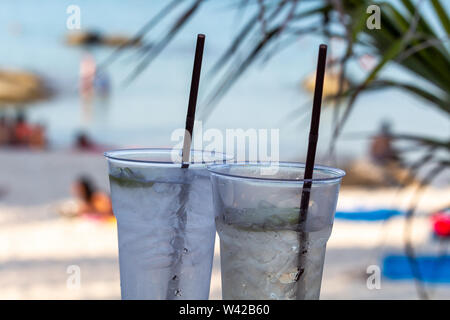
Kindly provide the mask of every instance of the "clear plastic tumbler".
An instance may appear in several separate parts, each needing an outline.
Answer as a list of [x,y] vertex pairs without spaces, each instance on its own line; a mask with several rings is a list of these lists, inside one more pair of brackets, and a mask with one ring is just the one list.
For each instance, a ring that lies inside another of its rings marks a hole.
[[121,291],[122,299],[208,299],[209,294],[215,235],[214,216],[212,202],[211,185],[206,165],[223,160],[223,154],[199,151],[191,151],[191,162],[189,168],[181,168],[181,150],[165,149],[134,149],[105,152],[109,167],[109,175],[113,210],[117,219]]
[[[216,218],[216,226],[220,239],[222,290],[223,299],[319,299],[326,244],[331,234],[341,179],[346,173],[342,170],[315,165],[310,192],[310,200],[305,227],[299,227],[299,210],[304,181],[304,165],[297,163],[280,163],[274,166],[258,163],[238,163],[234,164],[220,164],[209,166],[213,188],[213,199]],[[307,239],[306,243],[301,243],[302,239]]]

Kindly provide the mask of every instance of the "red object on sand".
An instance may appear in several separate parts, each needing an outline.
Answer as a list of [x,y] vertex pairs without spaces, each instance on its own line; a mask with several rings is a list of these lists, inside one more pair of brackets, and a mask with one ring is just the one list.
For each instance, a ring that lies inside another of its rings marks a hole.
[[450,210],[443,210],[445,211],[438,212],[432,216],[433,228],[434,232],[439,236],[444,237],[450,237]]

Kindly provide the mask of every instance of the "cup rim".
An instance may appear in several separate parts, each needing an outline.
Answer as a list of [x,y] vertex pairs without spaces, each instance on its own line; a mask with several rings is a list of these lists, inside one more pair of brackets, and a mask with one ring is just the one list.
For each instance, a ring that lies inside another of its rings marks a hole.
[[346,174],[345,170],[321,165],[314,165],[313,172],[325,172],[333,176],[322,178],[302,179],[272,178],[268,175],[254,176],[248,176],[244,174],[232,174],[224,172],[220,170],[226,167],[243,167],[247,166],[272,167],[284,167],[305,168],[306,164],[299,162],[289,162],[285,161],[279,162],[255,162],[248,161],[244,162],[240,162],[216,164],[208,165],[207,168],[211,174],[236,179],[250,181],[277,182],[302,184],[306,182],[310,182],[314,184],[321,183],[326,183],[339,182]]
[[[178,152],[181,158],[182,149],[178,148],[131,148],[127,149],[115,149],[104,152],[103,155],[109,160],[129,163],[140,164],[152,164],[167,165],[180,166],[183,161],[175,162],[171,159],[167,161],[157,160],[137,159],[133,159],[129,157],[132,154],[138,155],[139,154],[169,154],[173,152]],[[226,154],[214,151],[202,150],[191,150],[190,153],[193,154],[210,155],[211,159],[206,160],[201,156],[202,161],[193,161],[185,162],[193,165],[201,165],[218,163],[222,163],[228,160],[233,158],[226,155]]]

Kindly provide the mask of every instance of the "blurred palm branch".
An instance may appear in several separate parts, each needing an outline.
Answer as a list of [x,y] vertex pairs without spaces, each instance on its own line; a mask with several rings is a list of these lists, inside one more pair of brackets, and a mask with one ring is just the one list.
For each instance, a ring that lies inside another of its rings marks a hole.
[[[450,63],[449,48],[450,20],[442,0],[413,1],[409,0],[382,1],[354,0],[229,0],[229,2],[222,1],[220,5],[228,4],[241,15],[242,25],[236,32],[235,37],[213,65],[207,76],[216,81],[207,81],[214,84],[208,92],[203,115],[203,120],[207,118],[220,100],[249,68],[259,62],[263,63],[305,35],[315,35],[328,39],[341,39],[345,44],[345,51],[342,56],[328,62],[328,67],[338,71],[338,86],[336,94],[326,97],[326,102],[335,104],[333,119],[334,133],[330,142],[330,154],[334,153],[334,146],[359,96],[364,93],[391,88],[402,90],[424,101],[424,106],[435,109],[445,117],[450,116]],[[130,83],[144,71],[194,16],[208,0],[171,0],[163,9],[150,19],[131,41],[140,40],[156,26],[166,19],[181,6],[185,6],[171,23],[165,34],[150,46],[139,52],[138,63],[126,80],[126,84]],[[445,167],[449,164],[450,140],[444,141],[430,137],[400,135],[394,138],[411,142],[427,154],[434,153],[425,159]],[[375,57],[377,61],[374,67],[370,69],[361,81],[348,76],[349,63],[358,63],[363,55]],[[383,76],[383,70],[393,66],[406,70],[415,80],[407,82]],[[378,5],[381,13],[381,28],[370,30],[365,23],[372,13],[366,11],[370,5]],[[114,52],[103,67],[113,62],[123,51],[126,44]],[[429,7],[432,17],[423,15],[424,4]],[[446,155],[444,159],[435,157],[442,149]],[[438,29],[432,27],[431,17],[437,21]],[[421,168],[416,163],[414,169]]]

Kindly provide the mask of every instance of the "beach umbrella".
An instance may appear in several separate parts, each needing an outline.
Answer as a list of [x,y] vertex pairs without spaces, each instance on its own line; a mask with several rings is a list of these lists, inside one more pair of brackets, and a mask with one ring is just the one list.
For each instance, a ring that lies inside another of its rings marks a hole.
[[[325,76],[324,82],[323,93],[323,97],[329,97],[333,96],[337,94],[339,89],[339,80],[340,76],[338,72],[330,71]],[[313,94],[315,85],[315,72],[306,77],[302,84],[303,88],[309,92]],[[346,79],[344,79],[343,86],[343,92],[349,88],[349,81]]]
[[97,32],[91,31],[85,32],[75,32],[67,34],[66,39],[66,44],[74,46],[89,46],[87,45],[104,46],[116,47],[127,46],[139,46],[142,44],[140,39],[135,39],[122,35],[107,35],[101,34]]
[[13,105],[19,105],[48,99],[51,95],[49,88],[45,84],[44,80],[37,75],[29,72],[21,71],[10,71],[0,70],[0,106]]

